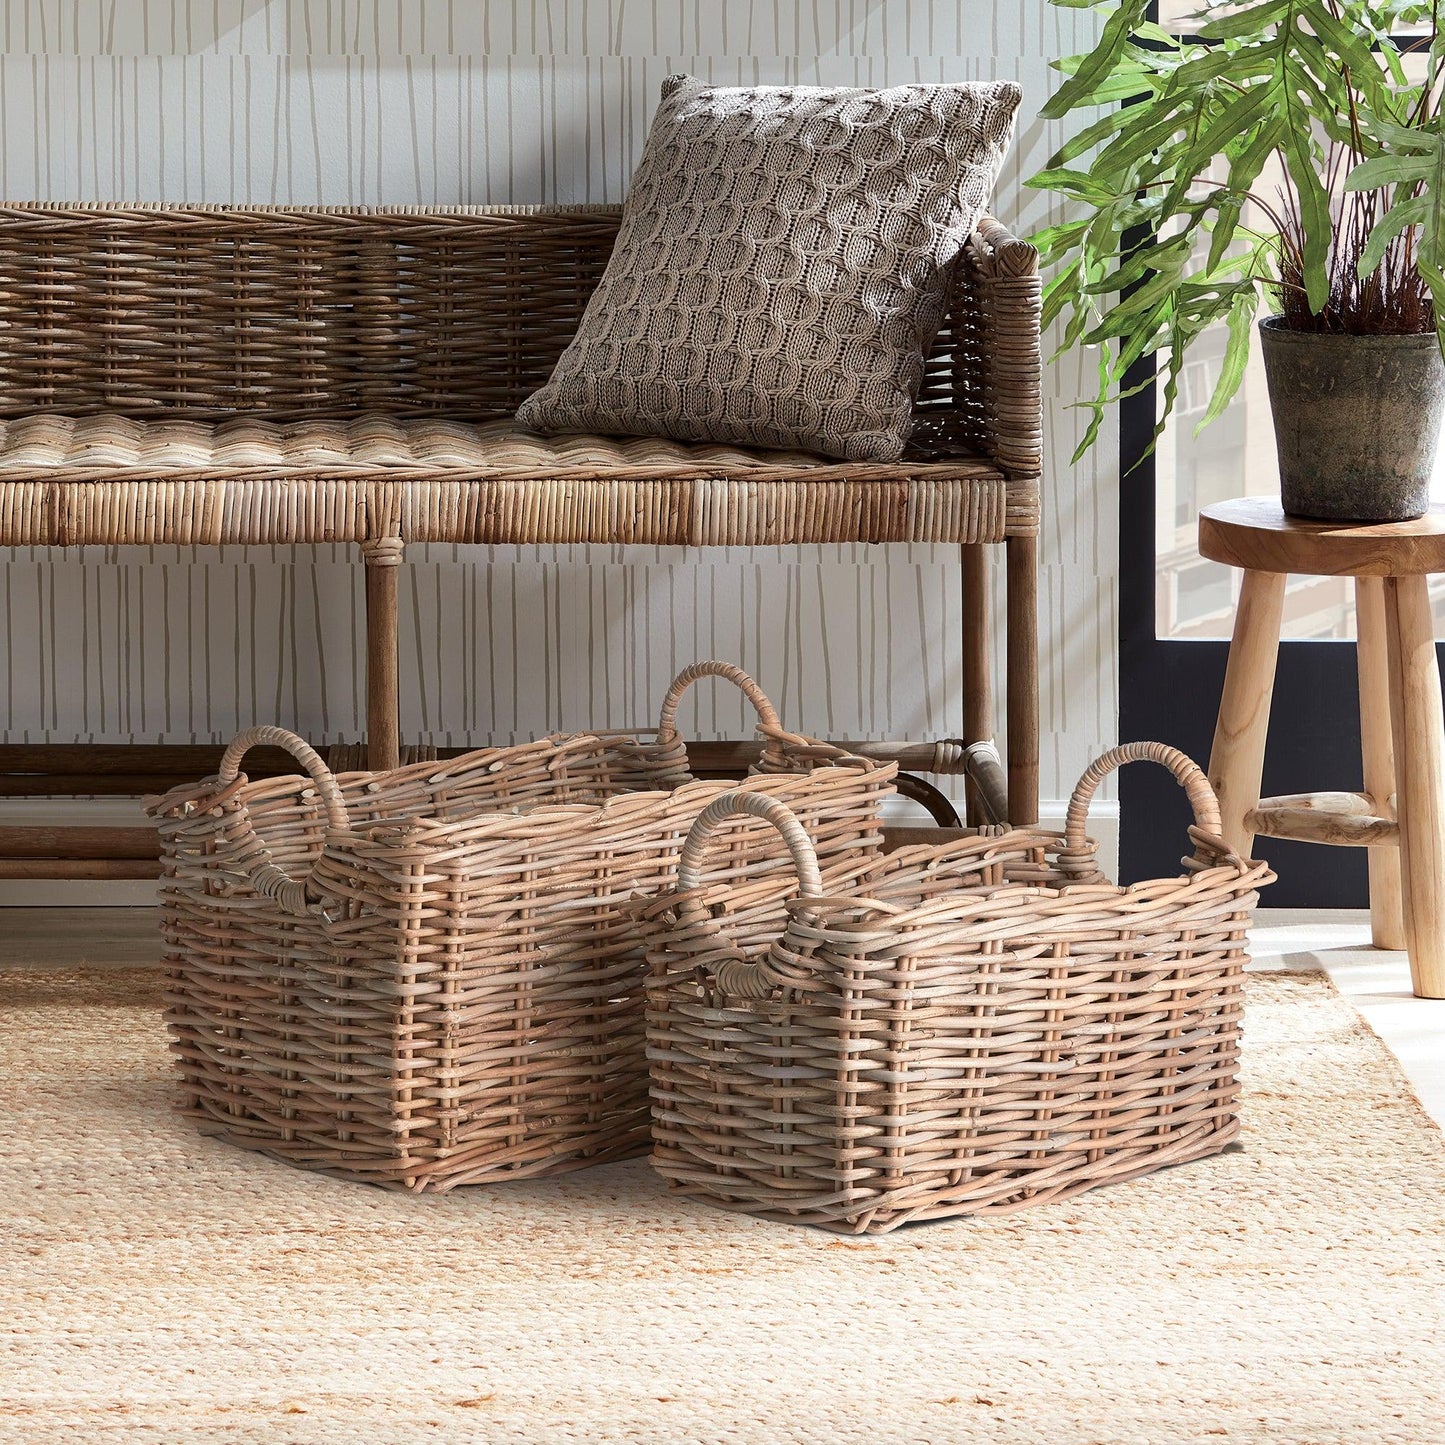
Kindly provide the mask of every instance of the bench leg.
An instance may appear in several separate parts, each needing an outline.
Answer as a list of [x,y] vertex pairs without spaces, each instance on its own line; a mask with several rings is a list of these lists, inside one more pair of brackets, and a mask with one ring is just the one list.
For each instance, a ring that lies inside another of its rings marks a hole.
[[1009,822],[1016,826],[1038,822],[1039,790],[1039,699],[1037,607],[1038,543],[1035,536],[1018,536],[1007,539],[1007,727]]
[[[993,710],[991,664],[992,641],[989,623],[988,562],[985,544],[966,544],[961,547],[963,633],[963,680],[964,740],[966,744],[989,742],[993,739]],[[967,784],[967,821],[970,826],[978,826],[987,820],[978,785],[971,777]]]
[[[1376,577],[1355,578],[1357,621],[1357,657],[1364,791],[1372,800],[1375,814],[1389,816],[1397,790],[1391,729],[1389,670],[1383,579]],[[1405,949],[1400,850],[1396,843],[1368,848],[1369,890],[1373,944],[1377,949]]]
[[398,657],[398,574],[404,551],[402,539],[392,536],[362,543],[366,581],[367,675],[367,755],[369,768],[377,771],[397,768],[400,761]]
[[1224,684],[1210,758],[1209,779],[1219,801],[1224,841],[1244,858],[1250,857],[1254,839],[1245,818],[1258,804],[1278,653],[1286,574],[1246,570],[1237,607]]
[[1427,578],[1421,575],[1385,579],[1384,594],[1390,677],[1390,705],[1397,786],[1397,801],[1404,907],[1404,927],[1414,993],[1421,998],[1445,998],[1445,726],[1442,722],[1442,696]]

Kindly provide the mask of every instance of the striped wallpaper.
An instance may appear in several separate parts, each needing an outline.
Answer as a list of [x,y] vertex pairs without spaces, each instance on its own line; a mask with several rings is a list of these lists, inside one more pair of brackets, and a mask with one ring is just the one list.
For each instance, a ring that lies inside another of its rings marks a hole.
[[[720,81],[867,84],[999,76],[1021,80],[1029,109],[996,208],[1026,228],[1047,219],[1043,201],[1018,185],[1059,139],[1033,116],[1049,85],[1047,58],[1082,46],[1093,19],[1028,0],[267,0],[0,0],[0,189],[7,198],[363,203],[612,200],[622,197],[663,77],[684,70]],[[951,549],[818,547],[692,554],[666,548],[417,548],[403,587],[404,734],[444,745],[511,739],[561,727],[646,725],[673,670],[705,654],[737,659],[761,678],[794,727],[839,735],[948,735],[960,729],[959,573]],[[363,709],[361,574],[345,548],[274,548],[197,552],[167,548],[13,552],[0,565],[0,622],[7,635],[0,726],[7,741],[221,741],[252,721],[277,721],[328,741],[358,737]],[[1058,798],[1116,731],[1116,462],[1107,455],[1068,465],[1081,420],[1070,404],[1089,387],[1074,356],[1050,369],[1042,616],[1045,636],[1043,793]],[[698,735],[737,733],[745,721],[737,698],[702,696],[683,719]]]

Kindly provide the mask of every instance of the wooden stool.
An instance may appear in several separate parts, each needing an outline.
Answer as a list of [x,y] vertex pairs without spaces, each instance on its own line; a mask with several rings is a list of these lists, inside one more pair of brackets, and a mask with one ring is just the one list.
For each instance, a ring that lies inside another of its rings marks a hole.
[[[1323,523],[1287,517],[1275,498],[1244,498],[1209,506],[1200,514],[1199,550],[1208,559],[1245,569],[1208,775],[1219,797],[1225,838],[1246,857],[1257,835],[1368,848],[1372,931],[1375,947],[1408,949],[1414,993],[1420,997],[1445,998],[1445,727],[1427,577],[1445,571],[1445,508],[1438,507],[1417,521],[1383,524]],[[1357,645],[1364,780],[1364,793],[1309,793],[1261,800],[1259,794],[1278,649],[1286,575],[1353,576],[1357,603]]]

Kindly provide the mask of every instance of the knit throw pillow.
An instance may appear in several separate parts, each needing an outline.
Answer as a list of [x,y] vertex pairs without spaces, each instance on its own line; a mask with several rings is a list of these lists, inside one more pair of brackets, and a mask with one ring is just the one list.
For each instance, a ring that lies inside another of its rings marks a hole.
[[1010,140],[1021,91],[1012,83],[921,85],[875,90],[794,87],[716,88],[684,76],[669,79],[630,192],[611,261],[551,379],[519,408],[518,423],[541,432],[596,432],[805,450],[858,462],[894,462],[905,447],[928,353],[946,312],[950,271],[991,193]]

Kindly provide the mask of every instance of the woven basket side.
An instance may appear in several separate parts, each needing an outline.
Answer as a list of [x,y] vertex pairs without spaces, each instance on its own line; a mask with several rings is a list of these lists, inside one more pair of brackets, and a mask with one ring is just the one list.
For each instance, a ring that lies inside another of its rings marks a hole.
[[[264,1148],[274,1140],[291,1145],[302,1135],[310,1108],[303,1081],[312,1061],[305,1025],[301,1022],[298,991],[310,970],[327,962],[326,943],[311,921],[292,918],[248,887],[247,874],[261,860],[251,822],[232,799],[229,803],[163,822],[160,899],[166,1021],[181,1083],[179,1106],[204,1132],[222,1134],[236,1142]],[[325,812],[314,791],[304,800],[301,779],[254,784],[256,805],[279,818],[269,836],[270,858],[293,872],[305,872],[319,855],[325,831]],[[347,1090],[345,1064],[336,1063],[331,1089]],[[365,1067],[349,1076],[364,1096]]]
[[[293,878],[308,875],[320,858],[328,829],[325,808],[316,788],[303,776],[285,776],[246,784],[220,805],[213,805],[207,787],[179,789],[160,803],[163,868],[161,915],[167,971],[167,1021],[182,1080],[182,1107],[202,1128],[312,1165],[391,1177],[406,1153],[393,1128],[393,1090],[405,1100],[400,1081],[378,1094],[376,1058],[390,1055],[391,1037],[412,1027],[401,1011],[380,1021],[387,1043],[378,1051],[372,977],[348,967],[368,953],[340,953],[314,920],[292,918],[249,886],[248,876],[259,861],[271,861]],[[637,786],[673,787],[689,778],[683,745],[582,735],[475,752],[448,763],[423,762],[387,774],[347,773],[339,779],[354,826],[411,818],[455,820],[544,805],[596,803]],[[302,1022],[301,996],[313,1002],[319,992],[331,1001],[328,1028]],[[319,1116],[330,1121],[324,1146],[308,1138]],[[383,929],[386,947],[398,947],[393,934]]]
[[1011,1210],[1215,1152],[1235,1137],[1245,933],[1263,866],[1224,866],[1133,890],[1105,887],[972,886],[964,869],[959,890],[914,866],[911,893],[905,871],[895,865],[884,907],[860,899],[798,905],[769,962],[786,986],[753,1005],[720,994],[706,983],[725,956],[711,919],[681,912],[654,939],[649,1031],[654,1107],[654,1165],[677,1188],[731,1208],[853,1232],[888,1230],[910,1220]]
[[[609,801],[552,805],[572,787],[582,794],[677,768],[675,746],[615,738],[562,741],[341,780],[357,830],[324,844],[326,814],[307,779],[283,778],[243,785],[214,806],[185,811],[190,794],[178,792],[163,823],[169,1021],[183,1079],[184,1108],[204,1129],[310,1167],[417,1189],[574,1168],[642,1150],[649,1132],[642,999],[644,966],[635,898],[672,882],[676,852],[696,812],[730,784],[693,783],[671,791],[619,792]],[[744,785],[784,797],[822,838],[825,854],[875,855],[881,843],[881,806],[892,791],[893,766],[867,764],[755,779]],[[249,886],[262,838],[270,859],[295,877],[311,871],[319,903],[307,917],[292,917]],[[733,876],[744,889],[778,869],[781,856],[768,840],[739,835],[725,838],[709,881]],[[771,922],[781,926],[783,898],[775,893]]]
[[[696,783],[671,793],[626,794],[603,807],[549,809],[466,824],[410,824],[334,842],[317,872],[331,947],[350,964],[352,985],[342,1004],[352,1031],[369,1030],[376,1045],[395,1027],[395,1049],[384,1071],[394,1110],[389,1129],[400,1150],[389,1174],[415,1188],[443,1188],[500,1177],[556,1171],[640,1152],[649,1134],[643,1007],[645,965],[637,902],[671,885],[678,848],[698,810],[730,784]],[[820,833],[826,855],[875,854],[881,843],[881,800],[891,792],[891,769],[833,768],[802,776],[757,777],[744,786],[785,798]],[[741,824],[717,851],[708,880],[734,877],[744,886],[782,868],[781,848],[765,834]],[[343,1106],[340,1098],[319,1105],[312,1134],[322,1138]],[[309,999],[319,1026],[338,1004],[323,990]],[[780,898],[772,922],[783,922]]]

